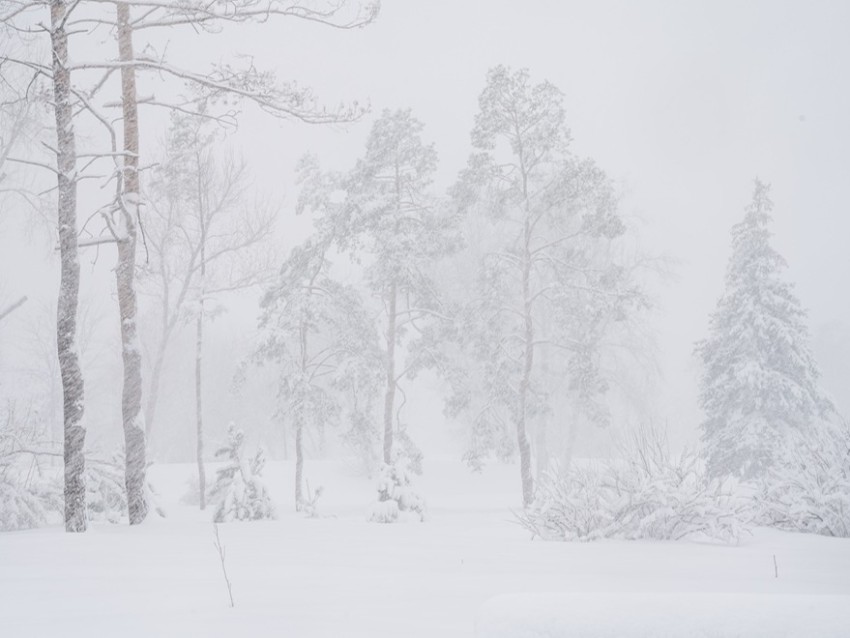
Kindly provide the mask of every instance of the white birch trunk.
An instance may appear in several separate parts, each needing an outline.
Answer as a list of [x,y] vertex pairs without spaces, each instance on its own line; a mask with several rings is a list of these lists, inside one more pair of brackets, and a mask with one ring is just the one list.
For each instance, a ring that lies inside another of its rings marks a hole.
[[80,269],[78,256],[76,202],[77,197],[75,136],[71,100],[71,80],[68,66],[68,40],[64,25],[68,8],[65,0],[52,0],[50,7],[54,103],[57,137],[58,204],[58,230],[61,260],[61,275],[57,314],[57,349],[63,390],[64,452],[64,511],[65,529],[69,532],[83,532],[87,528],[85,493],[85,459],[84,455],[85,429],[82,423],[84,408],[84,384],[80,367],[76,341]]

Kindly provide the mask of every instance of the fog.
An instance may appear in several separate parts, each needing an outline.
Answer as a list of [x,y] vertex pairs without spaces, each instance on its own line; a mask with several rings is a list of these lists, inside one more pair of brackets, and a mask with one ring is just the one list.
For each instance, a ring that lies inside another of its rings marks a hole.
[[[140,178],[139,241],[135,243],[138,339],[127,352],[141,352],[142,463],[163,509],[189,510],[181,495],[207,466],[211,490],[231,452],[244,470],[254,452],[265,456],[271,495],[264,501],[271,511],[317,512],[314,476],[331,490],[325,503],[341,519],[356,510],[357,484],[378,482],[379,503],[415,503],[420,495],[485,526],[469,513],[523,507],[518,523],[546,539],[540,503],[558,502],[555,478],[591,460],[603,464],[597,483],[581,474],[560,485],[595,493],[610,481],[628,483],[615,459],[629,458],[629,444],[693,454],[695,476],[722,480],[699,497],[724,501],[709,528],[724,541],[740,537],[724,520],[729,473],[755,491],[798,462],[786,458],[794,449],[832,450],[850,408],[850,4],[799,1],[714,2],[381,0],[379,12],[368,14],[371,2],[286,4],[289,14],[141,29],[134,34],[136,63],[119,63],[112,0],[83,0],[75,15],[84,19],[69,38],[81,272],[76,346],[84,383],[85,458],[100,460],[127,452],[126,369],[116,275],[121,213],[136,197],[128,190],[121,68],[136,68]],[[67,410],[56,356],[56,300],[60,297],[53,70],[47,9],[29,0],[0,0],[0,400],[13,456],[36,440],[41,451],[68,460]],[[528,157],[516,118],[516,138],[486,120],[491,86],[492,122],[510,96],[527,91],[528,131],[549,117],[554,123]],[[789,364],[756,373],[722,344],[739,337],[742,320],[769,334],[769,352],[759,361],[778,361],[790,347]],[[415,218],[418,230],[392,233],[372,217],[388,198],[392,163],[381,140],[395,139],[396,218]],[[776,328],[741,298],[764,300],[765,289],[783,298],[789,328]],[[819,585],[789,584],[788,592],[846,594],[848,579],[825,568]],[[786,261],[758,285],[735,271],[759,257]],[[271,76],[226,76],[233,69],[252,66],[288,84],[277,97],[253,98]],[[825,565],[848,560],[848,552],[774,541]],[[560,531],[558,540],[654,538],[640,533]],[[480,636],[513,636],[491,602]],[[787,529],[794,526],[774,511],[746,521],[753,526]],[[527,260],[528,270],[511,271],[486,260],[498,255]],[[137,21],[175,13],[130,1]],[[708,576],[708,591],[727,592],[733,571]],[[336,301],[302,298],[299,276]],[[325,635],[331,627],[309,623],[288,627],[302,635]],[[187,210],[215,211],[220,196],[219,217],[186,222]],[[793,528],[835,536],[847,535],[808,523]],[[546,253],[547,242],[573,242],[565,253]],[[537,603],[507,602],[524,619]],[[214,64],[223,74],[214,82],[197,82]],[[47,475],[60,476],[59,460],[46,458]],[[221,492],[208,495],[218,509],[230,499]],[[758,387],[750,404],[740,388]],[[512,199],[522,182],[524,208]],[[646,565],[672,565],[668,554]],[[678,589],[676,576],[656,587]],[[824,602],[823,617],[840,617]],[[494,588],[489,595],[528,590]],[[371,521],[392,516],[372,509]],[[541,591],[562,591],[552,580]]]

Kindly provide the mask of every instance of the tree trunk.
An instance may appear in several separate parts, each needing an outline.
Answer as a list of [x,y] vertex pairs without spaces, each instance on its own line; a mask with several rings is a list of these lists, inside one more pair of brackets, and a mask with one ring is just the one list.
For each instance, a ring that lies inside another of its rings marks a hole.
[[527,433],[527,407],[531,373],[533,366],[533,354],[534,350],[533,341],[534,334],[529,289],[530,268],[527,263],[523,272],[522,288],[524,301],[524,345],[525,349],[524,356],[523,374],[519,389],[519,412],[516,423],[518,449],[520,457],[520,466],[523,501],[523,507],[529,507],[533,500],[533,482],[530,444]]
[[386,379],[384,418],[383,460],[387,465],[392,463],[394,427],[393,413],[396,388],[395,371],[395,357],[397,309],[397,286],[394,280],[391,285],[388,310],[387,346]]
[[195,375],[195,387],[196,409],[197,462],[200,494],[200,509],[204,510],[206,506],[206,482],[204,461],[203,457],[204,447],[203,415],[202,406],[202,357],[204,301],[202,295],[199,305],[199,311],[196,324],[197,333],[196,346]]
[[124,372],[122,402],[122,413],[125,444],[125,477],[130,525],[140,524],[146,518],[148,507],[145,495],[146,449],[144,424],[141,415],[142,383],[141,374],[141,355],[137,331],[137,302],[134,282],[140,193],[138,168],[139,142],[135,70],[130,64],[134,58],[129,6],[124,3],[117,3],[119,58],[126,65],[121,67],[122,99],[124,134],[124,161],[122,203],[120,213],[122,221],[122,232],[118,245],[118,263],[116,271],[122,342],[122,355]]
[[303,506],[303,493],[302,489],[303,475],[303,466],[304,462],[303,455],[303,435],[304,417],[303,418],[304,407],[303,400],[296,411],[295,420],[295,453],[296,457],[295,470],[295,505],[296,511],[301,511]]
[[64,449],[64,519],[66,532],[82,532],[86,530],[85,472],[84,446],[86,433],[82,421],[84,410],[84,383],[79,363],[76,340],[80,269],[78,255],[76,207],[77,201],[75,132],[73,126],[70,73],[68,69],[68,42],[65,27],[67,5],[64,0],[51,0],[51,32],[54,104],[57,138],[58,205],[58,230],[61,260],[60,290],[57,307],[57,351],[61,374],[63,393]]
[[164,339],[158,347],[151,378],[145,412],[145,431],[147,440],[152,442],[152,431],[155,418],[158,401],[158,395],[165,355],[165,347],[166,343]]
[[197,322],[196,357],[195,376],[196,410],[197,461],[199,479],[200,497],[200,509],[204,511],[206,504],[206,479],[203,455],[204,447],[204,437],[202,397],[202,359],[206,272],[206,253],[205,246],[207,229],[204,202],[204,196],[200,165],[200,160],[196,157],[198,171],[197,184],[198,206],[200,230],[200,292]]

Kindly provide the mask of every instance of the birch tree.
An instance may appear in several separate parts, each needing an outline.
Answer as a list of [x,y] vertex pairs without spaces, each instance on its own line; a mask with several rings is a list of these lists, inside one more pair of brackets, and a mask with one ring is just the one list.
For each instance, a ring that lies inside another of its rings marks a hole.
[[[258,70],[251,61],[241,67],[227,62],[202,70],[174,65],[152,45],[157,35],[173,30],[216,33],[228,24],[268,21],[272,18],[296,18],[343,29],[357,28],[370,23],[377,15],[378,3],[314,2],[300,4],[273,0],[246,0],[210,3],[205,0],[190,0],[178,3],[152,3],[145,0],[81,0],[73,4],[77,15],[67,21],[67,27],[87,34],[106,26],[116,34],[117,58],[77,62],[68,69],[101,74],[87,93],[79,95],[86,107],[109,132],[113,148],[104,155],[121,160],[116,172],[117,188],[110,219],[105,215],[107,229],[119,249],[116,270],[124,368],[122,416],[126,452],[128,501],[131,524],[141,523],[147,514],[144,487],[146,445],[142,411],[141,353],[138,344],[136,284],[135,275],[137,244],[141,233],[139,137],[139,109],[142,105],[198,114],[195,108],[199,98],[217,102],[224,109],[214,117],[234,124],[238,113],[229,107],[239,101],[247,102],[276,117],[296,119],[308,123],[328,123],[355,120],[364,110],[357,103],[329,109],[321,106],[310,90],[291,82],[279,82],[272,72]],[[140,99],[137,90],[137,74],[150,73],[188,85],[191,97],[172,100]],[[121,135],[111,127],[111,120],[93,100],[116,71],[120,77]],[[115,10],[111,17],[105,10],[111,7]],[[136,41],[146,36],[150,39],[140,43]]]
[[610,179],[591,161],[575,157],[569,150],[570,134],[565,122],[562,93],[549,82],[533,84],[527,70],[513,71],[501,66],[490,69],[472,134],[473,154],[454,191],[456,201],[462,209],[491,220],[491,240],[481,258],[475,291],[464,312],[460,330],[475,367],[475,374],[466,377],[449,405],[455,413],[467,413],[472,421],[470,461],[496,448],[504,457],[516,450],[519,456],[523,506],[528,507],[534,499],[532,446],[529,433],[533,421],[551,409],[544,381],[546,369],[557,370],[565,381],[561,391],[573,391],[587,400],[605,391],[605,384],[599,377],[597,347],[607,319],[625,318],[627,309],[639,296],[608,246],[626,230],[617,211],[617,200]]
[[158,298],[160,327],[146,404],[146,437],[152,434],[164,362],[169,344],[175,332],[188,317],[194,317],[196,339],[195,362],[196,446],[202,510],[205,506],[204,435],[202,378],[204,325],[213,314],[210,304],[218,295],[256,285],[268,278],[270,261],[263,257],[261,243],[271,235],[276,209],[249,198],[251,183],[244,161],[221,152],[221,144],[209,120],[181,113],[173,113],[163,160],[153,172],[149,191],[146,236],[152,259],[141,270],[141,290],[149,290]]
[[[55,162],[46,165],[56,176],[57,225],[61,266],[59,297],[57,307],[57,351],[63,387],[64,479],[64,517],[66,532],[81,532],[86,530],[85,484],[85,460],[84,456],[85,428],[83,420],[84,404],[84,386],[76,343],[77,331],[76,324],[80,277],[77,230],[77,185],[78,181],[76,137],[74,123],[74,89],[71,76],[72,67],[69,61],[69,30],[68,21],[76,3],[63,0],[52,0],[48,3],[20,0],[14,0],[5,4],[0,11],[0,22],[9,29],[46,34],[50,44],[50,63],[23,57],[4,56],[2,63],[12,62],[47,80],[51,87],[56,139],[54,148]],[[49,17],[41,16],[43,9],[48,9]],[[34,22],[34,14],[40,15],[40,21]]]

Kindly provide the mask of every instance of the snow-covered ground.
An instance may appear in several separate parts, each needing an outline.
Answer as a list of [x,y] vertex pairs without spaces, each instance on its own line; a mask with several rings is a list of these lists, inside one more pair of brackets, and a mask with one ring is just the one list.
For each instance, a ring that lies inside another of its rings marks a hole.
[[[70,535],[57,528],[0,534],[0,637],[202,637],[454,637],[474,637],[476,616],[493,617],[493,597],[506,594],[583,594],[614,601],[628,593],[689,594],[730,593],[846,596],[850,610],[850,540],[791,534],[759,529],[735,547],[689,542],[599,542],[586,544],[530,542],[528,533],[513,522],[510,509],[520,501],[516,467],[493,466],[480,475],[470,474],[460,463],[431,461],[416,486],[430,505],[428,522],[390,525],[367,523],[365,518],[374,493],[372,483],[335,462],[308,462],[306,474],[312,485],[326,486],[319,508],[324,518],[307,519],[291,512],[291,464],[269,463],[266,478],[281,512],[278,521],[220,525],[236,607],[231,610],[209,517],[179,503],[193,472],[193,465],[153,466],[150,477],[169,516],[138,527],[97,525],[84,535]],[[691,604],[717,605],[718,596],[688,597]],[[834,608],[841,598],[822,599]]]

